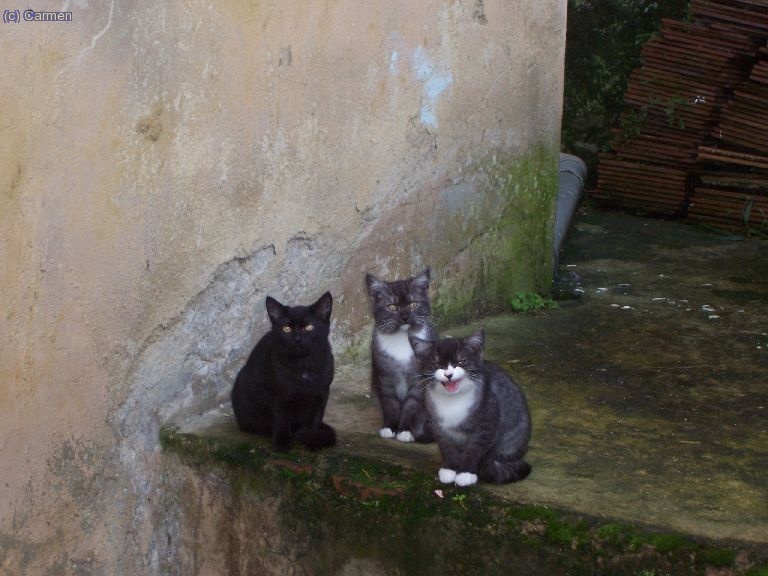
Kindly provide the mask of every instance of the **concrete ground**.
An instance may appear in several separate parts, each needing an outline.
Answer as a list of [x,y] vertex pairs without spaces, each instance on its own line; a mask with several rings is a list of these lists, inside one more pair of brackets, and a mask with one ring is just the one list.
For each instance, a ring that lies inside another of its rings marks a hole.
[[[679,223],[601,212],[581,213],[576,216],[561,261],[561,271],[575,280],[566,289],[581,295],[561,302],[556,310],[492,317],[445,332],[460,337],[481,324],[487,331],[487,357],[503,364],[524,388],[533,414],[534,432],[528,459],[533,466],[531,477],[520,483],[490,489],[515,502],[551,506],[601,518],[611,519],[720,540],[737,540],[764,548],[768,543],[768,243],[713,233]],[[435,445],[406,445],[376,436],[379,421],[369,393],[367,358],[339,363],[326,419],[339,430],[339,450],[436,471],[440,461]],[[204,432],[213,435],[239,435],[225,409]]]

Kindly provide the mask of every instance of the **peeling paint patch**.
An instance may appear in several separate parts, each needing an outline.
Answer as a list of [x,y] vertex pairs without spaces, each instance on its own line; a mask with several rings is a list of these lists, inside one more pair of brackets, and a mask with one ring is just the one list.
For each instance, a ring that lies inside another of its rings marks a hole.
[[412,59],[412,68],[418,79],[423,83],[422,102],[419,114],[419,118],[422,123],[429,126],[437,127],[436,104],[439,97],[454,81],[450,70],[440,70],[431,60],[422,46],[418,46],[414,52]]

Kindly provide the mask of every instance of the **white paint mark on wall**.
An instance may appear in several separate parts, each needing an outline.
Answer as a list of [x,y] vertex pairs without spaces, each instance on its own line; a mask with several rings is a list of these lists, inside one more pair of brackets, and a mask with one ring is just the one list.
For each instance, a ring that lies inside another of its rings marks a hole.
[[391,74],[398,74],[398,68],[399,54],[395,49],[391,53],[390,58],[389,69]]
[[436,127],[438,123],[436,113],[436,104],[439,97],[452,83],[453,79],[450,70],[442,71],[438,69],[429,58],[422,46],[418,46],[414,52],[412,60],[412,67],[417,77],[423,84],[422,103],[419,116],[422,124]]

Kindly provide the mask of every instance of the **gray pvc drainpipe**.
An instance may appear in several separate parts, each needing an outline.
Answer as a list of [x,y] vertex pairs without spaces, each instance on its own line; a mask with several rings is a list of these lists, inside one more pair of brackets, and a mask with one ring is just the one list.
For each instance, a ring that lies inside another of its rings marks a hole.
[[577,205],[585,185],[587,174],[586,164],[579,158],[573,155],[561,153],[559,160],[558,191],[556,206],[555,229],[553,249],[554,277],[558,272],[560,252]]

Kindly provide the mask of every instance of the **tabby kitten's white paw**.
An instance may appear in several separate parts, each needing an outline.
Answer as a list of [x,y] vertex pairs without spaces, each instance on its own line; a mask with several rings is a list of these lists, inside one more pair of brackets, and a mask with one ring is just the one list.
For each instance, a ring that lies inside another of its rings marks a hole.
[[474,484],[477,482],[478,478],[476,474],[466,472],[455,474],[455,482],[457,486],[469,486]]
[[438,476],[441,483],[448,484],[452,483],[456,477],[456,472],[453,470],[445,468],[439,469]]
[[395,435],[395,434],[390,428],[386,427],[379,430],[379,434],[381,438],[390,439],[396,436]]
[[409,442],[413,442],[415,441],[414,437],[410,431],[405,430],[398,433],[396,437],[399,441],[407,443]]

